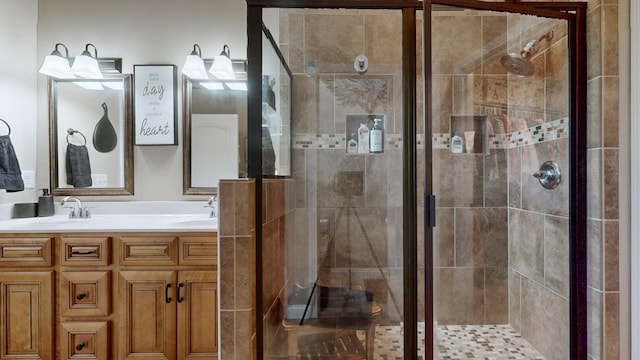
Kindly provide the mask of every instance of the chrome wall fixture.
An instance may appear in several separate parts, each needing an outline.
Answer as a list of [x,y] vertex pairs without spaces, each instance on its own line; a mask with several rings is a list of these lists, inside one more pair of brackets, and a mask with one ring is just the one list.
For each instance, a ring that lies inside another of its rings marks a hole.
[[536,178],[537,178],[542,186],[547,189],[553,189],[557,187],[561,182],[561,171],[558,164],[553,161],[545,161],[540,167],[538,171],[532,174]]
[[363,74],[367,72],[368,68],[368,57],[363,54],[361,54],[356,57],[354,64],[354,68],[358,74]]

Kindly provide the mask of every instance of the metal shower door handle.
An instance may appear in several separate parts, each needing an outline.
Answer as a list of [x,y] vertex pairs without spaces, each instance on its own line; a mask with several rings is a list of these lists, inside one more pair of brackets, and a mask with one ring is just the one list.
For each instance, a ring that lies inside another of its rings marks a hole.
[[540,183],[544,188],[549,189],[553,189],[557,187],[561,182],[561,171],[557,163],[553,161],[545,161],[540,167],[538,171],[533,173],[533,176],[538,179]]

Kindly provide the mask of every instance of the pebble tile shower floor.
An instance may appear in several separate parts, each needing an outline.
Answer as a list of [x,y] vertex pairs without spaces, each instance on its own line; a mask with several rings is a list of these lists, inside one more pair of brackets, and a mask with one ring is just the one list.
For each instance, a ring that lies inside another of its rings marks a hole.
[[[438,345],[436,359],[446,360],[463,359],[504,360],[545,360],[522,336],[509,325],[451,325],[447,326],[438,326]],[[401,326],[378,326],[376,330],[374,360],[403,360],[402,350],[403,346]],[[419,339],[424,337],[424,323],[419,323]],[[423,353],[423,344],[419,347]]]

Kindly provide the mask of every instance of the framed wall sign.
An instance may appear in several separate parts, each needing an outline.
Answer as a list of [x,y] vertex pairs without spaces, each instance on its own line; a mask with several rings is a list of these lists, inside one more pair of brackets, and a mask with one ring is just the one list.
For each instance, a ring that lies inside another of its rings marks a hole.
[[134,133],[135,145],[177,145],[177,96],[176,92],[177,86],[177,67],[173,65],[134,65]]

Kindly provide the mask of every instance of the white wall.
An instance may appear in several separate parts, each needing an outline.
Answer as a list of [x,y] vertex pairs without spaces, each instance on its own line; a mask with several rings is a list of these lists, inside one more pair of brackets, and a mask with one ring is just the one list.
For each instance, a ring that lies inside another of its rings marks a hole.
[[[91,198],[97,200],[193,200],[199,197],[182,196],[182,109],[180,69],[187,54],[191,52],[194,43],[198,43],[202,49],[202,57],[211,58],[220,53],[224,44],[229,44],[232,58],[246,58],[246,5],[244,1],[234,0],[135,0],[122,0],[99,1],[91,0],[40,0],[38,8],[37,39],[37,55],[33,54],[35,64],[30,65],[33,78],[44,57],[52,51],[56,43],[62,42],[69,48],[70,56],[78,55],[83,51],[86,43],[93,43],[97,48],[99,57],[121,57],[123,61],[123,73],[133,73],[133,64],[174,64],[178,66],[178,146],[135,146],[134,151],[134,196]],[[37,75],[37,133],[25,134],[28,138],[38,137],[37,159],[38,187],[48,187],[48,123],[47,80],[45,76]],[[12,56],[20,53],[15,46],[4,46]],[[0,11],[17,22],[23,21],[19,16]],[[25,0],[1,1],[21,4]],[[5,29],[0,29],[2,37]]]
[[[36,32],[38,0],[0,0],[0,56],[0,117],[9,123],[11,127],[11,139],[22,170],[36,170],[36,119],[37,115],[36,106],[36,52],[37,36]],[[35,189],[14,193],[10,193],[0,190],[0,203],[11,203],[32,201],[37,197]],[[0,134],[5,135],[7,131],[4,125],[0,125]]]

